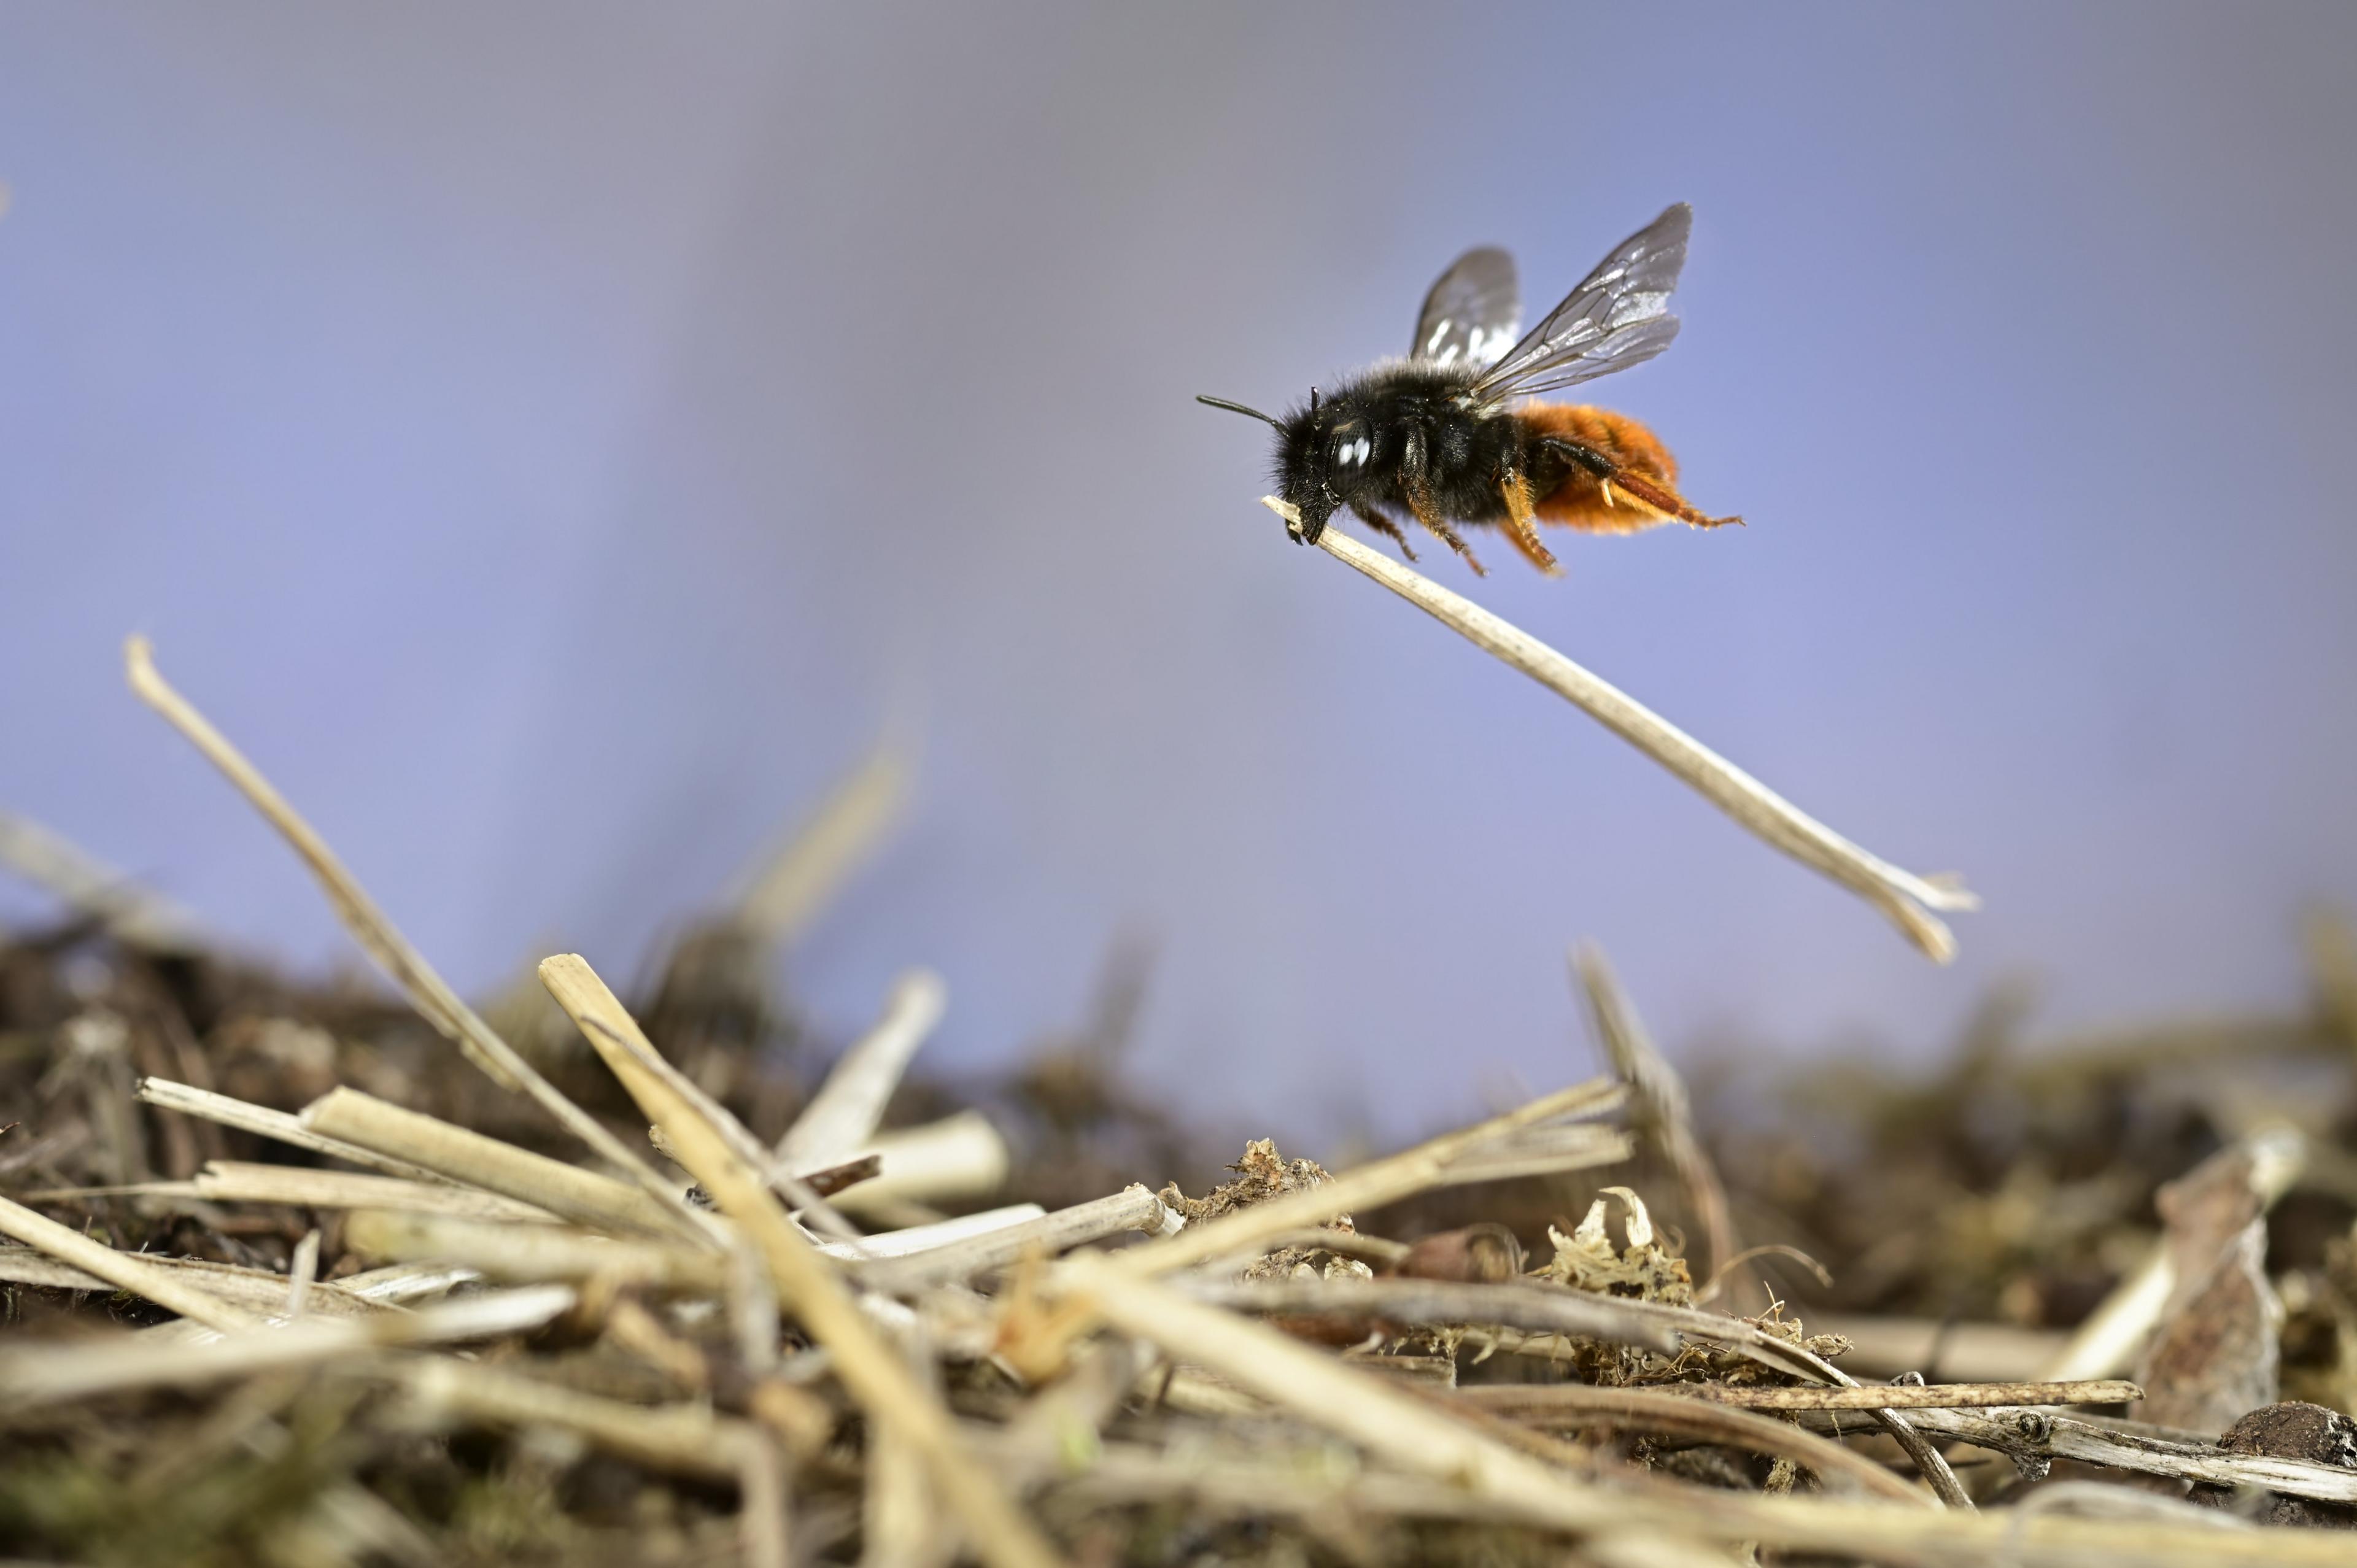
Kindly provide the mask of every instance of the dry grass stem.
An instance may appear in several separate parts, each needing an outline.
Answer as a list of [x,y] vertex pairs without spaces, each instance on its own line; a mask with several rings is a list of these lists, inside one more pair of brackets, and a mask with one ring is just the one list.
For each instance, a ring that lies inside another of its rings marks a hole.
[[134,947],[159,952],[188,952],[217,944],[189,912],[94,858],[70,841],[37,822],[10,811],[0,811],[0,865],[50,892],[72,909],[101,920],[111,933]]
[[[1319,547],[1416,606],[1494,657],[1547,686],[1679,777],[1761,840],[1862,896],[1886,915],[1929,957],[1944,963],[1954,955],[1953,936],[1934,912],[1977,908],[1977,899],[1952,879],[1920,876],[1879,859],[1794,807],[1748,774],[1581,666],[1493,614],[1329,526],[1319,535]],[[1286,504],[1271,496],[1264,502],[1292,524],[1298,520]]]
[[413,1180],[437,1181],[445,1179],[425,1167],[322,1134],[306,1125],[296,1115],[174,1081],[152,1077],[141,1079],[135,1091],[138,1101],[358,1165],[389,1175]]
[[672,1216],[639,1188],[346,1088],[337,1089],[305,1109],[303,1124],[327,1136],[416,1164],[449,1180],[513,1199],[587,1226],[656,1234],[673,1233]]
[[195,1388],[240,1377],[340,1362],[356,1353],[393,1347],[414,1347],[493,1338],[542,1327],[572,1307],[578,1297],[567,1287],[545,1285],[511,1292],[490,1293],[412,1312],[383,1313],[366,1317],[311,1317],[277,1326],[244,1328],[201,1340],[133,1333],[71,1346],[0,1354],[0,1391],[15,1407],[27,1407],[139,1389]]
[[402,1370],[401,1381],[423,1412],[434,1417],[570,1432],[605,1451],[660,1471],[727,1482],[738,1481],[749,1446],[762,1439],[749,1423],[720,1416],[700,1404],[650,1408],[578,1391],[495,1369],[433,1357],[414,1361]]
[[[193,1285],[230,1305],[266,1316],[282,1309],[288,1293],[289,1278],[272,1271],[197,1259],[139,1254],[142,1263],[183,1273]],[[0,1281],[48,1289],[111,1292],[120,1288],[96,1276],[27,1247],[0,1247]],[[307,1293],[307,1309],[324,1316],[369,1316],[383,1310],[380,1305],[337,1283],[314,1282]]]
[[856,1154],[878,1157],[883,1165],[877,1176],[844,1192],[831,1201],[839,1210],[857,1217],[886,1218],[906,1204],[954,1203],[987,1197],[1002,1188],[1013,1164],[1006,1140],[986,1116],[969,1109],[920,1126],[876,1133]]
[[[911,1377],[899,1357],[863,1316],[834,1268],[778,1205],[761,1170],[737,1159],[719,1133],[701,1122],[667,1081],[627,1058],[616,1062],[618,1075],[649,1118],[670,1131],[681,1160],[761,1253],[785,1309],[796,1315],[816,1341],[833,1352],[834,1369],[876,1423],[920,1453],[940,1494],[965,1529],[969,1549],[996,1568],[1041,1568],[1060,1561],[1054,1549],[961,1446],[947,1410]],[[637,1026],[588,964],[571,954],[543,961],[540,973],[558,1003],[587,1034],[618,1036]]]
[[1448,1187],[1561,1175],[1628,1160],[1632,1152],[1631,1136],[1620,1128],[1590,1123],[1528,1128],[1511,1134],[1450,1163],[1435,1186]]
[[674,1210],[682,1225],[692,1229],[694,1222],[683,1201],[644,1160],[566,1098],[499,1037],[448,985],[382,911],[319,835],[233,745],[191,703],[167,682],[155,666],[148,639],[135,636],[125,643],[126,673],[133,692],[188,739],[285,838],[317,879],[349,933],[399,987],[424,1017],[500,1086],[524,1092],[594,1151],[633,1176],[657,1201]]
[[483,1219],[526,1223],[547,1222],[557,1218],[552,1211],[493,1193],[441,1180],[419,1181],[349,1172],[217,1160],[187,1184],[156,1184],[145,1190],[160,1194],[183,1189],[203,1201],[261,1203],[319,1208],[387,1208]]
[[894,983],[881,1018],[837,1060],[822,1086],[776,1145],[775,1162],[794,1169],[851,1158],[878,1128],[888,1103],[914,1055],[937,1025],[945,1007],[946,989],[937,973],[917,969],[900,976]]
[[1134,1184],[1124,1192],[955,1242],[891,1259],[855,1266],[854,1275],[863,1288],[907,1296],[1011,1264],[1032,1251],[1056,1254],[1090,1242],[1128,1232],[1157,1236],[1176,1232],[1182,1223],[1146,1187]]
[[614,1285],[666,1293],[719,1294],[730,1285],[728,1259],[718,1252],[665,1242],[615,1240],[563,1226],[501,1223],[391,1210],[361,1210],[348,1217],[345,1234],[347,1245],[365,1256],[407,1262],[435,1261],[460,1264],[488,1278],[511,1283],[600,1280]]
[[117,1288],[136,1294],[193,1322],[225,1332],[249,1327],[260,1321],[256,1315],[229,1303],[180,1273],[117,1251],[5,1197],[0,1197],[0,1232]]
[[737,921],[772,945],[787,945],[798,938],[858,865],[872,854],[906,807],[912,763],[904,749],[888,742],[842,781],[809,821],[751,877],[735,901]]
[[1028,1202],[866,1236],[849,1241],[822,1241],[815,1244],[823,1253],[847,1263],[909,1257],[999,1234],[1045,1218],[1045,1211],[1038,1205]]
[[1586,1001],[1597,1036],[1618,1076],[1631,1087],[1635,1129],[1655,1140],[1689,1196],[1703,1228],[1706,1248],[1695,1273],[1708,1280],[1740,1251],[1723,1182],[1694,1132],[1690,1101],[1683,1079],[1655,1045],[1599,946],[1582,942],[1571,956],[1575,979]]

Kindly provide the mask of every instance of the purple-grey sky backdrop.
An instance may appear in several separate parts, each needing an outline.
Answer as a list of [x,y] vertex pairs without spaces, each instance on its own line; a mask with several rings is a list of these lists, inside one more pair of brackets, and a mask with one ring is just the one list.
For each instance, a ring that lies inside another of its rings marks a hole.
[[[911,824],[793,959],[794,980],[830,1028],[855,1027],[903,963],[936,963],[952,988],[939,1060],[977,1065],[1075,1015],[1117,928],[1159,940],[1141,1069],[1218,1111],[1251,1079],[1356,1096],[1391,1127],[1468,1108],[1499,1075],[1555,1081],[1577,1065],[1561,953],[1575,934],[1600,939],[1673,1047],[1730,1026],[1788,1047],[1941,1041],[1996,977],[2040,980],[2050,1023],[2293,1000],[2303,901],[2357,900],[2357,533],[2347,456],[2357,420],[2357,9],[2317,7],[665,6],[18,5],[0,18],[0,802],[46,821],[242,934],[316,962],[345,950],[317,895],[246,808],[121,687],[118,640],[137,628],[456,980],[480,986],[560,940],[622,969],[857,755],[896,702],[921,704],[927,751]],[[1589,663],[1865,844],[1915,869],[1961,869],[1987,899],[1953,970],[1930,967],[1856,900],[1760,846],[1620,744],[1329,560],[1290,547],[1261,508],[1266,431],[1187,401],[1206,391],[1273,406],[1404,341],[1424,286],[1467,243],[1511,245],[1538,307],[1672,199],[1698,211],[1675,350],[1595,392],[1666,434],[1700,505],[1748,515],[1748,531],[1564,542],[1568,580],[1436,572]]]

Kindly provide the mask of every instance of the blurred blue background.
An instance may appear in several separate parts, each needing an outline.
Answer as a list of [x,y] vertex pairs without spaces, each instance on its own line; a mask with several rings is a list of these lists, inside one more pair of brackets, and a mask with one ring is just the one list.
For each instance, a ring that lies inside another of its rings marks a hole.
[[[904,963],[939,965],[952,997],[935,1060],[982,1066],[1077,1015],[1117,930],[1157,944],[1137,1069],[1207,1112],[1297,1094],[1308,1112],[1408,1128],[1587,1067],[1562,964],[1569,938],[1602,940],[1665,1042],[1931,1049],[1999,977],[2037,980],[2046,1024],[2296,1002],[2302,904],[2357,898],[2357,542],[2346,461],[2357,404],[2357,12],[2342,5],[1889,8],[662,6],[12,6],[0,19],[1,803],[46,822],[243,937],[317,964],[347,951],[318,896],[264,826],[121,685],[119,639],[131,630],[308,813],[429,955],[478,988],[560,942],[624,972],[860,755],[892,712],[922,714],[923,763],[909,825],[791,958],[791,981],[828,1028],[856,1028]],[[1621,744],[1328,559],[1294,549],[1262,509],[1266,430],[1188,401],[1205,391],[1271,406],[1404,343],[1424,287],[1468,243],[1512,246],[1536,308],[1674,199],[1698,211],[1675,351],[1594,392],[1664,433],[1696,501],[1750,528],[1562,542],[1568,579],[1426,565],[1652,703],[1842,831],[1914,870],[1959,869],[1987,900],[1940,971],[1849,896],[1760,846]]]

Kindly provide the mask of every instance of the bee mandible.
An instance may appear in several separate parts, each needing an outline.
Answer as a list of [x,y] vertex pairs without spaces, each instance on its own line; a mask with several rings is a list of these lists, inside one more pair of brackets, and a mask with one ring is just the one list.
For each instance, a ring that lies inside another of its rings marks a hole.
[[1456,527],[1498,527],[1531,564],[1552,576],[1561,570],[1536,531],[1541,522],[1594,532],[1633,532],[1672,520],[1707,529],[1742,521],[1702,514],[1677,491],[1675,462],[1656,436],[1638,421],[1595,407],[1517,400],[1564,389],[1641,362],[1667,349],[1680,325],[1666,308],[1684,261],[1692,209],[1680,202],[1616,248],[1529,333],[1516,340],[1520,307],[1514,263],[1501,249],[1470,249],[1441,275],[1426,298],[1408,357],[1380,364],[1280,418],[1219,398],[1198,401],[1264,420],[1278,430],[1275,478],[1299,521],[1287,527],[1298,543],[1316,543],[1332,513],[1345,507],[1415,561],[1398,514],[1405,514],[1484,574]]

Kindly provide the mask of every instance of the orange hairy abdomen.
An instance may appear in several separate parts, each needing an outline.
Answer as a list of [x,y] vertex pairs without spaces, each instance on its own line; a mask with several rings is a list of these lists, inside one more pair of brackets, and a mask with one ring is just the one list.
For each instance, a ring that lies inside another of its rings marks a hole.
[[[1675,495],[1676,461],[1649,428],[1631,418],[1593,406],[1534,403],[1518,410],[1518,416],[1534,431],[1579,443]],[[1597,532],[1629,532],[1652,527],[1670,519],[1618,490],[1609,505],[1598,478],[1585,468],[1576,468],[1534,506],[1540,521]]]

